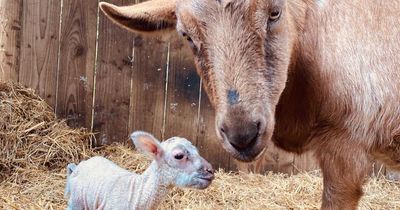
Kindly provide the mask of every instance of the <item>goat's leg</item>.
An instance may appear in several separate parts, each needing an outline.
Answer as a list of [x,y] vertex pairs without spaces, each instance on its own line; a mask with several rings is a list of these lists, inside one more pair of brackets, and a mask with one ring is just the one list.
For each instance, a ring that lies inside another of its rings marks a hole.
[[366,150],[359,145],[350,144],[351,141],[333,141],[323,145],[318,149],[316,154],[320,164],[323,174],[323,192],[322,205],[321,209],[326,210],[353,210],[357,208],[360,199],[363,193],[362,190],[362,186],[365,182],[368,174],[371,168],[370,160]]

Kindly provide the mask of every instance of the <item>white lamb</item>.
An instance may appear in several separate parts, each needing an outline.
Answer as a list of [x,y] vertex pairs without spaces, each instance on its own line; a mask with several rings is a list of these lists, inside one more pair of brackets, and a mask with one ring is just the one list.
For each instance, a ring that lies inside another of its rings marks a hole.
[[116,209],[120,210],[129,209],[156,209],[167,193],[173,186],[203,189],[207,188],[211,183],[214,178],[214,171],[209,163],[199,155],[198,150],[187,140],[183,138],[175,137],[169,139],[161,143],[150,134],[145,132],[138,131],[131,134],[131,138],[136,147],[152,157],[154,159],[148,169],[140,175],[131,172],[121,168],[106,158],[100,157],[94,157],[82,162],[77,165],[72,163],[68,164],[67,169],[67,180],[65,194],[69,199],[67,209],[73,210],[88,209],[105,209],[103,210]]

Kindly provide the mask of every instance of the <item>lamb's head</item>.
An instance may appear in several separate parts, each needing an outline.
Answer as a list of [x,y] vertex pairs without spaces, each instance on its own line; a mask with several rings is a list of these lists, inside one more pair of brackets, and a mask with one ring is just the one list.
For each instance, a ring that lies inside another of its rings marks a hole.
[[166,176],[170,183],[179,187],[185,187],[201,189],[207,188],[211,183],[214,178],[214,171],[210,163],[207,162],[204,158],[200,156],[196,147],[191,144],[191,142],[184,138],[177,137],[173,137],[161,143],[151,134],[141,131],[137,131],[131,134],[131,138],[136,147],[143,152],[153,158],[163,174]]

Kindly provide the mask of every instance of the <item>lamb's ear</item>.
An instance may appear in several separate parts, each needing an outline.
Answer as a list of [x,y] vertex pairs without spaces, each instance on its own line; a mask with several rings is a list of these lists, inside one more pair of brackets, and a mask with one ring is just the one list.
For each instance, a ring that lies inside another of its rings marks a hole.
[[152,0],[129,6],[118,6],[108,3],[104,2],[100,2],[99,6],[105,15],[115,23],[120,26],[134,32],[145,33],[150,33],[167,30],[175,29],[176,23],[176,17],[175,13],[176,5],[176,0]]
[[163,156],[163,150],[159,141],[152,135],[146,132],[140,131],[136,131],[131,134],[131,138],[133,142],[136,147],[137,148],[142,151],[146,154],[155,159],[158,160]]

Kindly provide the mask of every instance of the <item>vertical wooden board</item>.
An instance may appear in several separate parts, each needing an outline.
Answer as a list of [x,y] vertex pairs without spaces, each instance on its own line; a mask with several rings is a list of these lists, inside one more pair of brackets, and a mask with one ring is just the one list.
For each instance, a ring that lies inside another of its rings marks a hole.
[[21,23],[22,0],[0,0],[0,81],[18,81],[18,70],[20,47]]
[[93,83],[95,60],[96,44],[98,0],[88,0],[84,1],[78,0],[70,0],[64,2],[62,14],[62,22],[60,42],[60,63],[58,80],[57,101],[56,112],[59,117],[67,119],[68,124],[75,127],[82,126],[91,127],[91,117],[93,98]]
[[386,175],[386,171],[387,173],[386,166],[381,162],[376,160],[376,162],[375,160],[373,164],[372,162],[372,174],[370,175],[377,177],[387,176]]
[[281,150],[271,143],[271,145],[267,150],[264,157],[265,157],[264,171],[269,170],[277,172],[286,173],[290,174],[293,173],[294,155],[294,154]]
[[202,156],[206,159],[212,164],[214,168],[223,168],[227,170],[231,169],[230,161],[231,161],[230,154],[224,150],[216,134],[215,125],[215,112],[211,105],[203,87],[201,93],[200,110],[198,134],[197,139],[197,146],[199,149]]
[[199,107],[200,79],[195,68],[192,52],[188,46],[184,44],[182,39],[177,35],[171,44],[170,50],[168,86],[166,113],[165,137],[167,138],[173,136],[179,136],[187,138],[195,144],[198,130],[198,113]]
[[314,153],[311,151],[310,151],[300,155],[295,155],[294,166],[294,174],[299,173],[297,172],[308,171],[316,170],[319,168],[318,163],[315,157],[314,158]]
[[[95,92],[93,126],[93,131],[97,133],[96,137],[97,141],[96,144],[103,144],[126,140],[128,135],[130,92],[132,68],[131,60],[133,47],[132,45],[133,39],[133,35],[126,30],[117,26],[109,20],[104,14],[100,14],[99,18],[99,34],[98,53],[97,66],[95,80]],[[121,0],[106,1],[118,5],[126,5],[134,3],[133,1]]]
[[167,55],[168,43],[156,39],[144,38],[140,36],[135,36],[134,43],[133,70],[131,92],[131,102],[129,126],[129,132],[136,130],[142,130],[153,133],[155,137],[162,139],[162,131],[164,115],[165,91]]
[[[157,138],[162,139],[164,135],[163,130],[164,122],[166,83],[167,72],[168,42],[155,38],[143,37],[137,34],[134,39],[134,53],[133,58],[134,66],[132,79],[130,103],[131,105],[129,117],[129,132],[137,130],[143,130],[151,133]],[[135,0],[135,4],[147,0]]]
[[50,0],[46,1],[42,0],[23,0],[23,13],[22,36],[19,76],[20,83],[32,88],[53,107],[55,106],[56,100],[57,73],[58,61],[59,35],[60,17],[61,1],[55,0]]

